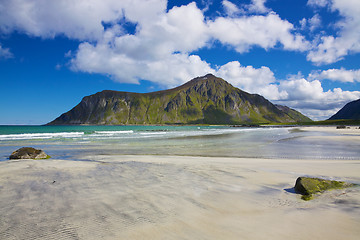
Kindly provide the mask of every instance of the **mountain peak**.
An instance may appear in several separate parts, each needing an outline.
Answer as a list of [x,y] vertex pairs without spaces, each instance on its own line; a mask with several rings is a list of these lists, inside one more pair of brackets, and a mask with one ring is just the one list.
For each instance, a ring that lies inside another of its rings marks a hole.
[[207,75],[197,77],[189,81],[189,82],[204,81],[215,80],[219,80],[226,81],[222,79],[221,78],[217,77],[214,75],[210,73],[209,74],[205,74]]
[[209,73],[205,75],[206,76],[199,77],[205,80],[206,79],[219,78],[210,73]]
[[[215,83],[215,82],[220,83],[220,82],[225,83],[231,85],[231,84],[220,78],[213,75],[213,74],[210,73],[203,76],[197,77],[177,87],[171,89],[159,91],[159,92],[150,93],[150,94],[167,93],[168,93],[184,89],[195,86],[196,85],[208,83],[211,81]],[[214,85],[213,83],[212,85]]]

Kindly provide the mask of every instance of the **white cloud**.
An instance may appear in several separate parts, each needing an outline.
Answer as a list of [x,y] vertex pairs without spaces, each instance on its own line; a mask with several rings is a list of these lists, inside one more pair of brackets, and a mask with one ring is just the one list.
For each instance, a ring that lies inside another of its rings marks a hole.
[[293,100],[320,99],[323,92],[323,89],[321,85],[320,81],[315,80],[315,81],[310,82],[303,78],[301,79],[294,79],[280,82],[280,88],[286,91],[288,94],[287,100]]
[[327,119],[334,115],[340,108],[332,109],[328,110],[324,109],[322,110],[306,108],[296,108],[296,110],[297,110],[306,116],[307,116],[313,120],[316,121],[326,120]]
[[188,5],[180,7],[175,7],[168,12],[163,14],[159,20],[155,19],[148,25],[142,24],[143,28],[139,35],[140,38],[146,38],[158,41],[157,45],[162,45],[164,44],[170,46],[171,51],[189,52],[204,47],[209,38],[207,27],[205,23],[203,14],[200,9],[198,9],[195,3],[191,3]]
[[320,14],[315,14],[312,18],[308,20],[309,24],[310,31],[313,31],[321,26],[321,19],[319,15]]
[[64,35],[70,38],[83,40],[88,39],[95,40],[101,38],[104,30],[102,23],[114,23],[123,18],[125,13],[126,18],[132,21],[145,21],[149,19],[166,8],[166,0],[124,0],[120,1],[114,0],[105,0],[101,1],[95,0],[80,1],[64,0],[53,1],[43,0],[4,0],[0,2],[0,29],[2,32],[9,33],[16,31],[24,32],[29,35],[47,38],[52,38],[58,35]]
[[197,56],[178,53],[179,54],[170,54],[157,59],[142,59],[142,60],[130,57],[125,54],[118,53],[107,44],[99,44],[95,46],[88,43],[81,44],[77,53],[76,58],[72,59],[72,65],[74,70],[82,71],[92,73],[99,73],[111,76],[115,81],[137,84],[139,79],[146,79],[163,86],[172,87],[176,86],[196,76],[204,75],[212,71],[209,65]]
[[253,46],[256,45],[266,49],[274,48],[279,43],[283,45],[284,49],[291,50],[298,50],[303,51],[308,48],[308,44],[303,36],[291,34],[294,28],[293,25],[287,21],[283,20],[277,15],[275,13],[271,13],[265,16],[256,15],[254,16],[245,16],[237,18],[226,18],[220,17],[213,21],[208,23],[210,30],[212,36],[220,41],[224,44],[227,44],[235,47],[236,51],[241,53],[246,52]]
[[73,69],[91,73],[99,73],[109,75],[115,80],[121,82],[134,83],[138,83],[139,79],[149,80],[164,86],[174,86],[184,82],[196,76],[203,75],[211,71],[211,69],[208,64],[195,55],[189,55],[189,52],[196,50],[206,45],[208,39],[207,28],[203,14],[197,7],[194,2],[186,6],[176,7],[166,13],[165,11],[151,21],[142,22],[139,26],[139,30],[133,35],[119,35],[119,28],[115,27],[109,29],[104,33],[103,38],[94,44],[90,43],[81,43],[75,57],[72,61]]
[[308,29],[312,32],[321,26],[321,19],[319,15],[320,14],[315,14],[312,18],[308,19],[304,18],[301,20],[300,21],[301,28],[302,30],[306,30]]
[[223,0],[222,3],[223,6],[227,15],[229,16],[233,16],[241,12],[241,10],[233,3],[227,0]]
[[0,59],[3,59],[1,58],[6,59],[13,58],[13,54],[11,52],[9,48],[3,48],[0,43]]
[[308,19],[304,18],[303,19],[299,21],[301,30],[305,30],[307,26],[307,20]]
[[106,32],[107,37],[101,41],[110,43],[111,47],[116,53],[120,53],[133,59],[142,60],[154,60],[166,57],[175,52],[187,53],[198,49],[206,45],[209,38],[207,31],[207,27],[204,21],[204,16],[200,9],[198,9],[195,3],[188,4],[190,5],[172,8],[168,13],[163,12],[151,21],[139,23],[139,31],[133,35],[125,35],[119,36],[111,29]]
[[246,7],[249,11],[249,12],[254,13],[266,13],[270,11],[265,5],[265,2],[268,0],[252,0],[250,4]]
[[320,42],[316,42],[314,46],[312,52],[311,50],[307,56],[307,59],[317,64],[327,64],[331,63],[336,62],[343,59],[347,55],[353,53],[360,53],[360,1],[350,0],[334,0],[330,1],[309,1],[308,3],[319,6],[325,6],[329,4],[331,10],[334,12],[338,11],[343,18],[336,23],[338,30],[337,36],[323,36],[320,38]]
[[300,73],[296,75],[289,76],[287,80],[277,80],[271,70],[267,67],[255,68],[252,66],[242,66],[238,61],[233,61],[222,66],[214,73],[218,76],[226,80],[233,85],[241,89],[251,93],[257,93],[262,95],[266,98],[275,103],[285,105],[296,109],[315,120],[323,120],[328,118],[334,114],[347,103],[360,98],[360,91],[344,91],[338,87],[331,90],[324,91],[321,83],[318,79],[314,80],[312,75],[306,80]]
[[302,78],[293,78],[284,81],[280,81],[279,87],[279,91],[284,91],[287,93],[287,97],[275,102],[289,106],[299,110],[313,119],[317,120],[326,119],[336,112],[347,103],[360,98],[360,91],[344,91],[340,88],[336,88],[329,90],[325,92],[322,87],[320,80],[313,80],[313,81]]
[[310,6],[319,7],[323,7],[327,6],[330,2],[330,0],[308,0],[307,4]]
[[263,66],[260,68],[255,68],[252,66],[242,66],[238,61],[234,61],[226,64],[222,66],[216,71],[216,75],[226,80],[233,85],[241,89],[250,93],[255,93],[260,94],[269,99],[275,100],[280,99],[286,97],[286,92],[279,92],[278,88],[279,87],[275,84],[276,80],[272,71],[267,67]]
[[[203,47],[210,47],[211,40],[219,40],[225,44],[232,45],[240,52],[247,51],[252,45],[258,45],[267,49],[274,47],[280,42],[287,49],[304,49],[306,44],[301,36],[292,35],[291,31],[293,27],[289,22],[281,20],[276,14],[270,14],[266,16],[253,16],[237,18],[218,18],[214,21],[210,20],[206,21],[202,11],[198,9],[195,3],[191,3],[185,6],[175,7],[167,12],[163,11],[150,21],[138,22],[136,34],[122,34],[120,27],[116,25],[106,30],[101,39],[94,43],[88,42],[82,43],[71,62],[75,70],[93,73],[99,73],[111,76],[115,80],[120,82],[137,83],[140,79],[149,80],[165,86],[173,86],[187,81],[193,77],[216,71],[209,67],[209,63],[190,53]],[[263,93],[276,94],[273,86],[262,89]],[[249,75],[251,69],[246,70]],[[255,89],[248,88],[248,90],[255,91]],[[265,73],[261,77],[265,79]]]
[[360,82],[360,69],[356,70],[347,70],[343,68],[339,68],[341,69],[328,69],[328,70],[312,72],[309,76],[309,78],[313,79],[317,79],[321,80],[326,79],[334,81],[347,82]]
[[[278,42],[289,50],[303,50],[307,48],[303,36],[293,34],[293,25],[273,13],[263,16],[245,16],[241,18],[219,18],[212,22],[205,22],[204,17],[200,9],[193,2],[186,6],[176,7],[166,13],[167,0],[108,0],[100,1],[94,0],[82,1],[60,0],[56,1],[38,0],[5,0],[0,3],[0,30],[4,33],[15,31],[25,32],[27,34],[44,38],[52,38],[62,34],[73,39],[98,42],[104,38],[105,31],[103,23],[108,23],[113,26],[121,25],[120,21],[128,21],[137,24],[137,40],[153,42],[159,41],[164,42],[165,48],[183,52],[196,50],[204,46],[205,42],[212,38],[217,39],[226,44],[232,44],[240,52],[246,51],[252,46],[256,45],[267,49],[275,47]],[[268,9],[264,6],[265,0],[253,0],[249,6],[255,12],[265,13]],[[224,0],[223,4],[229,13],[235,13],[239,9],[228,0]],[[120,26],[117,36],[122,36],[127,33]],[[225,24],[229,24],[230,31],[225,32],[221,29]]]
[[250,14],[264,14],[270,12],[270,8],[269,10],[265,5],[266,0],[253,0],[248,4],[242,4],[240,8],[235,4],[234,3],[227,0],[223,0],[222,3],[223,6],[227,15],[230,16],[235,16],[241,14],[245,14],[243,15]]

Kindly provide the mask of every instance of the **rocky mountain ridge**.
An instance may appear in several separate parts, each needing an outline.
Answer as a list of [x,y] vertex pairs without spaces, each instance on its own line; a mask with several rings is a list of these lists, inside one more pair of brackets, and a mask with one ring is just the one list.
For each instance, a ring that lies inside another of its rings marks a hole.
[[276,106],[262,96],[255,94],[251,94],[234,87],[223,79],[215,77],[214,75],[208,74],[208,75],[196,78],[178,87],[172,89],[148,93],[139,93],[123,92],[106,90],[83,98],[81,102],[71,110],[52,121],[48,125],[74,125],[80,124],[103,125],[142,124],[236,124],[282,122],[290,122],[311,121],[311,120],[295,110],[285,107]]

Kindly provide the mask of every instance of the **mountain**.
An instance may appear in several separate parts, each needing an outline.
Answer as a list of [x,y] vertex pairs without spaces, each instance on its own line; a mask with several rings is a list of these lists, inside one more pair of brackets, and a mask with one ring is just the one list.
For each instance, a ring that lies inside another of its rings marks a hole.
[[67,125],[82,124],[105,125],[138,124],[231,124],[254,123],[287,122],[294,122],[301,121],[306,118],[301,114],[293,110],[288,113],[281,108],[277,107],[260,95],[254,94],[250,94],[234,87],[222,79],[209,74],[205,76],[196,78],[178,87],[167,90],[149,93],[138,93],[111,91],[107,90],[88,96],[84,97],[80,103],[68,112],[63,114],[47,125]]
[[278,105],[276,104],[275,106],[280,110],[290,116],[290,117],[298,122],[312,122],[312,120],[306,116],[295,110],[286,106]]
[[348,103],[334,115],[333,116],[328,119],[330,120],[345,119],[349,119],[360,120],[360,99]]

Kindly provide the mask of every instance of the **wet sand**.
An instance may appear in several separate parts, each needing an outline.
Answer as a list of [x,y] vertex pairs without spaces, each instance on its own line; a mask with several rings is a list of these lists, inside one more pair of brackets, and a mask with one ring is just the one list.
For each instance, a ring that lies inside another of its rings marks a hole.
[[360,160],[318,160],[262,159],[166,156],[102,156],[86,156],[83,161],[57,160],[16,160],[0,162],[0,239],[358,239],[360,235],[360,187],[326,192],[310,201],[302,201],[299,195],[292,192],[296,177],[304,175],[322,177],[360,183]]

